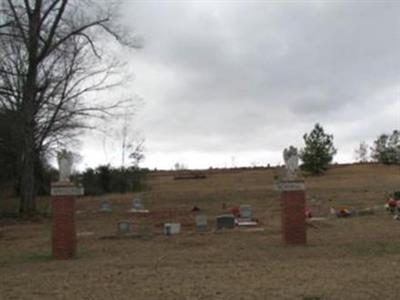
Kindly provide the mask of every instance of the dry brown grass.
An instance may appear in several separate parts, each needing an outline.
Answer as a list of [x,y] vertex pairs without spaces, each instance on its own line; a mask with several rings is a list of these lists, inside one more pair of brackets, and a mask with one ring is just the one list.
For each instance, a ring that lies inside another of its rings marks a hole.
[[[371,216],[342,219],[331,218],[308,229],[308,245],[304,247],[286,247],[281,244],[279,194],[271,189],[276,170],[250,170],[228,173],[209,173],[206,179],[173,181],[173,175],[150,177],[151,190],[140,194],[147,208],[154,212],[150,217],[136,217],[127,213],[132,195],[114,195],[78,199],[77,229],[79,233],[94,232],[79,237],[79,258],[68,261],[55,261],[50,258],[50,242],[51,224],[49,220],[35,223],[3,224],[0,230],[0,299],[369,299],[399,299],[396,284],[400,276],[400,224],[383,211]],[[322,177],[306,177],[307,201],[325,207],[346,205],[361,208],[383,203],[385,192],[400,189],[400,167],[362,165],[335,168]],[[211,219],[220,212],[222,203],[233,205],[244,203],[253,205],[255,215],[262,222],[265,232],[245,232],[240,230],[195,234],[190,209],[196,205],[206,210]],[[108,238],[115,236],[117,222],[124,219],[133,220],[137,232],[134,236],[123,238]],[[185,225],[181,235],[170,237],[161,235],[161,222],[181,220]],[[114,210],[112,214],[102,214],[97,211],[103,198],[112,201]]]

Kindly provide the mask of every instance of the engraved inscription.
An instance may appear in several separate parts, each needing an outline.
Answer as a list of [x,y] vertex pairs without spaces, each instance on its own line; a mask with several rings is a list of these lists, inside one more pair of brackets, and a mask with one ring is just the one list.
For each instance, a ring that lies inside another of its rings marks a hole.
[[84,194],[84,192],[83,187],[71,186],[67,187],[59,186],[52,186],[51,189],[51,195],[54,196],[79,196]]
[[303,190],[305,189],[305,185],[304,182],[300,181],[281,181],[283,182],[278,182],[274,184],[274,190],[283,191],[292,191]]

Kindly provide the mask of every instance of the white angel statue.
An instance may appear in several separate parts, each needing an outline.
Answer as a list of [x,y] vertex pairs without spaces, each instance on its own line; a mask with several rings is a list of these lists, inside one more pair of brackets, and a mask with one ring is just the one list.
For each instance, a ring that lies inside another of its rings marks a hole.
[[284,149],[283,153],[283,157],[285,162],[285,164],[287,171],[287,177],[292,179],[296,177],[299,163],[298,149],[291,145],[288,149]]
[[57,157],[59,168],[59,181],[62,182],[69,182],[70,180],[69,178],[71,174],[73,161],[73,153],[64,149],[57,153]]

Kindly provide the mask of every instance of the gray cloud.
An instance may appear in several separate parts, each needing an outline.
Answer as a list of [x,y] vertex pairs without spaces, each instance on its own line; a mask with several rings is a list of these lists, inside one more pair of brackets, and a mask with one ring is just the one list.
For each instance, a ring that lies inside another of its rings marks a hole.
[[[352,159],[351,149],[362,140],[373,140],[379,133],[400,127],[399,97],[400,63],[400,6],[397,1],[339,2],[246,2],[232,1],[208,2],[126,1],[123,7],[124,23],[145,37],[145,48],[129,58],[137,75],[132,90],[142,96],[147,103],[136,123],[146,137],[148,152],[147,165],[172,166],[179,153],[193,151],[199,155],[213,153],[230,157],[232,152],[239,156],[265,152],[265,160],[277,161],[279,150],[291,143],[302,146],[302,134],[310,130],[315,122],[319,122],[333,133],[339,149],[347,149],[337,157],[342,160]],[[208,167],[209,163],[193,157],[192,166]],[[250,163],[255,157],[243,157],[241,161]],[[171,158],[160,162],[160,152]]]

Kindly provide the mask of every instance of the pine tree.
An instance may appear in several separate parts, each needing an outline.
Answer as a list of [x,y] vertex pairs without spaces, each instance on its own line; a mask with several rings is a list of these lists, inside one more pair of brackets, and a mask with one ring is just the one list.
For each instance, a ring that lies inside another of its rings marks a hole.
[[328,169],[328,165],[332,162],[333,157],[337,151],[333,144],[333,135],[326,134],[322,126],[317,123],[312,131],[308,134],[304,134],[303,138],[305,143],[305,148],[300,151],[300,157],[303,162],[302,169],[316,175],[320,175],[321,174]]
[[400,131],[394,130],[391,135],[386,134],[382,134],[374,141],[374,145],[371,149],[371,157],[374,161],[385,164],[400,164]]

